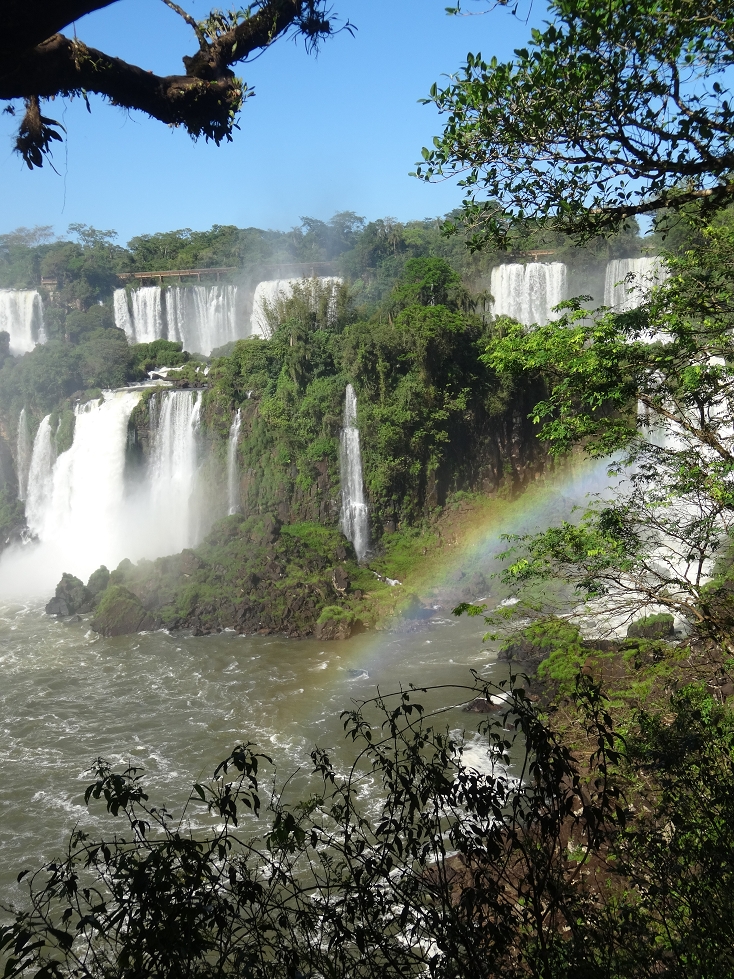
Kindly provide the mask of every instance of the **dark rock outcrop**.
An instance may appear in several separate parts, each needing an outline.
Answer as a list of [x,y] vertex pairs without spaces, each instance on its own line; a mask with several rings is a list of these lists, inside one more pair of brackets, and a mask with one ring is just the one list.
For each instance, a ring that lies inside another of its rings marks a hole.
[[106,637],[130,634],[156,628],[159,624],[132,592],[120,585],[110,585],[104,593],[91,626],[97,632]]
[[627,630],[627,638],[640,638],[652,640],[656,640],[668,638],[674,635],[674,619],[672,615],[668,614],[659,614],[645,617],[635,621],[630,624]]

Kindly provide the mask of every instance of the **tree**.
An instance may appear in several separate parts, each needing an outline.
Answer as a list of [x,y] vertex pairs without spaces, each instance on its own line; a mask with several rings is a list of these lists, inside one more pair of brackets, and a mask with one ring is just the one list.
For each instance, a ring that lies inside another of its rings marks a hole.
[[5,110],[15,115],[13,100],[24,100],[26,110],[19,126],[16,148],[30,168],[41,166],[54,141],[61,140],[61,125],[41,112],[41,101],[59,95],[87,97],[91,91],[106,97],[113,105],[140,110],[168,125],[184,127],[193,138],[203,136],[218,143],[231,139],[238,112],[252,92],[234,73],[231,67],[266,49],[280,37],[302,35],[309,50],[316,48],[320,40],[335,32],[325,0],[256,0],[246,8],[225,13],[216,9],[204,20],[198,21],[172,0],[162,0],[192,28],[198,49],[190,56],[183,56],[185,73],[163,77],[89,47],[80,40],[63,36],[60,31],[85,15],[110,5],[114,0],[7,0],[0,14],[0,100],[10,103]]
[[[606,703],[593,683],[580,682],[575,699],[591,758],[584,766],[518,687],[498,690],[507,705],[500,715],[481,724],[480,742],[487,750],[486,771],[479,771],[465,758],[463,739],[440,728],[410,690],[366,703],[344,715],[346,735],[355,745],[357,761],[343,774],[322,750],[314,749],[310,798],[291,805],[261,784],[270,760],[248,744],[239,744],[206,784],[196,784],[181,815],[149,801],[140,769],[113,770],[99,759],[84,797],[89,805],[100,801],[118,822],[100,839],[75,830],[65,855],[30,876],[30,904],[0,925],[0,962],[5,977],[116,977],[297,979],[306,975],[347,979],[408,979],[425,974],[440,979],[670,979],[731,974],[734,831],[734,729],[730,713],[697,690],[676,695],[663,721],[643,714],[627,748],[613,728]],[[634,808],[620,795],[621,782],[636,792]],[[458,699],[479,691],[454,687],[443,695]]]
[[734,106],[729,89],[729,72],[734,60],[734,7],[731,2],[682,0],[554,0],[550,5],[551,22],[542,30],[533,30],[529,46],[515,51],[515,59],[502,63],[470,54],[461,74],[442,90],[433,85],[431,100],[449,119],[432,149],[424,149],[419,175],[429,180],[461,173],[466,191],[462,216],[474,233],[471,244],[477,248],[487,241],[506,246],[510,235],[528,224],[552,225],[583,241],[630,218],[699,202],[708,213],[734,199]]
[[619,481],[611,495],[591,503],[580,523],[565,522],[538,535],[515,538],[506,577],[517,585],[559,578],[570,582],[598,613],[618,617],[617,625],[638,615],[667,611],[695,625],[701,634],[730,650],[734,649],[734,607],[726,555],[734,525],[734,436],[730,420],[734,411],[734,284],[730,273],[734,255],[734,229],[725,226],[707,228],[701,247],[668,260],[670,276],[642,307],[619,315],[604,310],[592,317],[575,301],[566,302],[566,313],[560,320],[529,332],[517,325],[492,341],[485,356],[489,367],[514,379],[542,375],[548,386],[548,396],[534,406],[532,417],[555,454],[579,445],[595,458],[607,457]]

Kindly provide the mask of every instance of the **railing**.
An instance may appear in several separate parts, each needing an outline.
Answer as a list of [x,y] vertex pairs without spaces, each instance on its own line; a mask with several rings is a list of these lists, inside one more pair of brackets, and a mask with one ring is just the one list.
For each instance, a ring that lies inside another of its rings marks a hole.
[[238,267],[219,267],[217,268],[210,268],[178,270],[153,271],[125,273],[119,273],[118,278],[124,281],[135,279],[141,280],[158,279],[160,283],[165,278],[178,278],[180,282],[184,278],[196,278],[199,282],[202,276],[215,275],[219,282],[220,275],[238,271]]
[[180,281],[186,278],[194,278],[199,282],[203,276],[215,275],[218,282],[221,275],[238,272],[244,275],[261,274],[269,272],[277,272],[282,276],[286,271],[293,272],[299,275],[313,276],[333,270],[334,263],[325,261],[308,262],[300,263],[283,261],[278,263],[258,264],[249,268],[229,267],[220,267],[191,269],[119,273],[118,277],[121,281],[140,280],[157,280],[161,284],[163,279],[176,278]]

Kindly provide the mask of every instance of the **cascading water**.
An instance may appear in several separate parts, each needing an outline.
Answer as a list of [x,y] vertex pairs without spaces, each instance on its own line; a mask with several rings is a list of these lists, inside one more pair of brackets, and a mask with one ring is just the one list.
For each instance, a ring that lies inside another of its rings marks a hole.
[[124,481],[128,419],[140,396],[140,391],[107,392],[105,399],[79,404],[75,407],[75,426],[72,446],[58,457],[53,469],[53,490],[41,526],[35,529],[42,541],[51,541],[63,547],[73,558],[75,566],[96,565],[107,555],[106,560],[122,559],[118,535],[125,492]]
[[116,327],[124,330],[131,342],[140,343],[165,338],[183,343],[184,349],[209,356],[213,350],[243,337],[247,333],[238,316],[238,291],[235,285],[214,285],[212,286],[174,287],[163,290],[157,286],[132,290],[129,294],[123,289],[116,290],[113,298]]
[[45,518],[51,500],[53,489],[53,468],[56,458],[53,444],[51,426],[51,416],[47,415],[41,421],[34,440],[28,476],[26,494],[26,521],[32,534],[39,535],[45,525]]
[[198,462],[198,435],[201,400],[194,391],[180,390],[152,396],[150,404],[150,411],[153,440],[153,451],[150,463],[149,488],[156,537],[166,541],[168,551],[178,551],[195,543],[199,529],[194,503]]
[[167,289],[165,295],[165,304],[169,339],[181,341],[186,350],[209,356],[213,350],[241,338],[237,314],[238,291],[236,286],[220,285],[208,287],[203,286]]
[[365,503],[359,433],[356,423],[357,413],[357,399],[352,384],[347,384],[343,424],[340,440],[340,470],[342,501],[341,514],[341,527],[344,534],[352,543],[358,560],[362,560],[367,552],[369,539],[368,507]]
[[46,339],[41,296],[38,292],[30,290],[12,290],[0,289],[0,331],[7,331],[10,337],[10,353],[16,357],[32,350],[37,343],[45,343]]
[[[268,315],[278,301],[289,298],[292,294],[296,285],[304,285],[308,288],[310,283],[317,283],[321,288],[330,287],[331,291],[328,304],[327,317],[331,323],[336,318],[337,298],[337,286],[341,284],[342,279],[338,277],[315,277],[311,279],[290,278],[271,280],[266,280],[259,282],[255,290],[250,325],[250,335],[266,338],[270,337],[272,330]],[[312,286],[312,295],[315,301],[315,290]]]
[[241,425],[241,409],[238,409],[233,419],[229,434],[227,458],[228,509],[229,515],[237,513],[240,509],[239,475],[237,461],[237,450]]
[[618,312],[625,312],[638,307],[644,300],[650,289],[664,281],[669,274],[659,257],[640,257],[638,258],[615,259],[608,262],[605,274],[604,305],[613,308]]
[[566,298],[566,266],[562,263],[534,263],[524,264],[513,263],[496,266],[491,273],[490,290],[493,297],[493,311],[495,315],[506,315],[525,325],[546,325],[553,316],[552,309]]
[[16,466],[18,478],[18,498],[23,502],[26,498],[28,478],[32,451],[26,410],[24,406],[21,411],[19,416],[16,447]]
[[154,558],[193,545],[207,526],[198,519],[197,485],[199,400],[192,391],[165,391],[151,396],[151,454],[139,478],[126,480],[129,417],[141,398],[141,390],[106,391],[103,398],[76,406],[74,436],[71,448],[56,457],[50,415],[42,420],[34,441],[27,486],[26,519],[36,543],[7,549],[0,559],[0,595],[49,595],[64,570],[85,578],[102,563],[114,567],[123,558]]

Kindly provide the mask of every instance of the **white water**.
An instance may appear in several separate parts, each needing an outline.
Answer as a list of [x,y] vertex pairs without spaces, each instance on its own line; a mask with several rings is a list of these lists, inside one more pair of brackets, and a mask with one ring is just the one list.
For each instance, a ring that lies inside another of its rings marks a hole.
[[247,323],[238,317],[238,291],[236,286],[226,285],[174,287],[163,290],[156,285],[133,290],[128,294],[123,288],[114,292],[114,309],[116,326],[124,330],[132,343],[145,343],[164,338],[182,342],[185,350],[209,356],[213,350],[247,335]]
[[0,593],[6,597],[50,596],[62,572],[69,571],[85,580],[101,563],[114,568],[125,556],[133,560],[173,553],[196,543],[207,524],[199,518],[197,487],[199,399],[190,391],[168,391],[153,396],[151,407],[151,455],[139,481],[129,484],[125,475],[129,418],[141,395],[140,389],[105,392],[104,398],[76,406],[74,439],[71,448],[56,458],[49,416],[43,419],[34,442],[27,487],[26,515],[28,526],[37,541],[7,549],[0,559]]
[[16,466],[18,477],[18,497],[22,502],[26,497],[28,478],[32,449],[28,427],[27,413],[24,406],[20,412],[18,424],[16,447]]
[[359,433],[356,423],[357,411],[357,398],[352,385],[348,383],[346,392],[343,426],[340,438],[340,470],[342,499],[341,516],[341,525],[344,535],[352,542],[358,560],[362,560],[368,551],[369,535],[368,508],[365,502]]
[[199,528],[194,502],[198,464],[198,436],[201,399],[194,391],[180,390],[152,396],[150,407],[153,430],[153,449],[150,465],[150,497],[153,514],[153,528],[156,536],[165,542],[165,549],[158,554],[175,552],[191,546],[196,542]]
[[0,289],[0,331],[7,331],[10,336],[10,353],[16,357],[32,350],[37,343],[44,343],[46,339],[41,296],[38,292],[30,290],[12,290]]
[[229,515],[239,512],[240,506],[239,474],[237,462],[237,449],[241,424],[241,409],[238,409],[231,425],[229,435],[227,457],[228,510]]
[[316,283],[322,287],[331,287],[331,295],[329,303],[328,316],[330,321],[336,318],[336,288],[343,280],[338,277],[316,277],[311,279],[288,278],[284,279],[266,280],[259,282],[255,290],[250,325],[250,335],[265,338],[271,337],[272,329],[268,314],[272,312],[279,301],[290,298],[297,284],[311,289],[312,296],[315,300],[315,291],[312,284]]
[[641,257],[639,258],[615,259],[608,263],[605,274],[604,305],[613,308],[618,312],[625,312],[640,306],[651,289],[665,280],[668,273],[659,257]]
[[525,325],[546,325],[554,316],[552,309],[566,298],[566,266],[562,263],[533,263],[524,264],[513,263],[496,266],[491,273],[490,289],[493,299],[493,311],[495,316],[506,315]]
[[214,350],[243,337],[243,332],[237,317],[237,306],[238,294],[236,286],[218,285],[209,287],[202,286],[166,289],[165,304],[168,329],[168,339],[182,342],[185,350],[201,353],[207,356]]
[[34,440],[27,484],[26,513],[27,524],[32,533],[38,534],[45,521],[45,515],[51,499],[53,487],[53,466],[55,462],[55,454],[50,423],[50,414],[41,421]]

